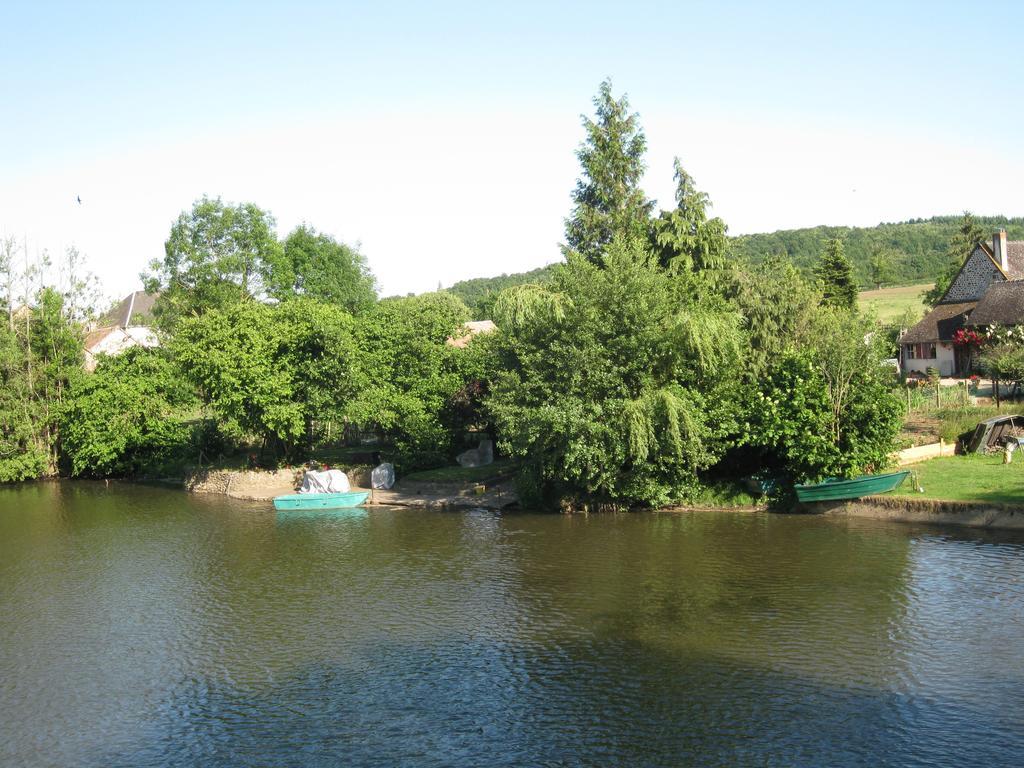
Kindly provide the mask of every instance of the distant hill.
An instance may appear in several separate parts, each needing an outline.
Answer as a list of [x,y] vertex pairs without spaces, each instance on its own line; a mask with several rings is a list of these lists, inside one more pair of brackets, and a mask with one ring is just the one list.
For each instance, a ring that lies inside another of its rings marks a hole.
[[[799,268],[808,273],[812,271],[827,241],[837,237],[841,239],[858,281],[864,287],[870,287],[869,263],[872,255],[883,248],[892,253],[892,272],[890,284],[899,285],[933,282],[946,265],[946,252],[949,242],[961,219],[960,214],[894,223],[883,223],[873,227],[818,227],[730,237],[731,257],[755,264],[772,255],[784,254]],[[490,278],[479,278],[455,283],[449,290],[459,296],[470,308],[475,319],[491,319],[494,298],[505,288],[527,282],[543,282],[550,278],[554,264],[528,272],[507,274]],[[976,220],[987,234],[1004,227],[1010,240],[1024,239],[1024,218],[991,217],[975,216]]]
[[492,319],[493,304],[498,293],[509,287],[526,283],[543,283],[550,279],[555,265],[554,264],[521,273],[503,274],[499,276],[487,278],[478,278],[456,282],[448,290],[463,300],[470,309],[473,320]]
[[[770,255],[784,254],[800,269],[808,272],[814,268],[827,240],[838,237],[843,240],[845,252],[853,267],[857,280],[864,286],[869,286],[869,262],[873,254],[883,248],[893,252],[892,284],[933,282],[946,265],[945,255],[951,237],[958,227],[961,215],[912,220],[905,222],[880,224],[874,227],[818,227],[730,237],[733,256],[756,264]],[[1024,239],[1024,218],[979,217],[975,219],[987,234],[1004,227],[1010,240]]]

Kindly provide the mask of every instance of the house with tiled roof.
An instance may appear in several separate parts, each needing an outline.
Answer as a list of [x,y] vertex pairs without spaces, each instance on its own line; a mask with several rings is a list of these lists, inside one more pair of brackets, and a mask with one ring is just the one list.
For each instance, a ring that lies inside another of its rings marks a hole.
[[1007,241],[1005,229],[993,234],[991,243],[981,242],[965,261],[940,301],[921,321],[906,331],[900,338],[901,366],[903,371],[925,373],[928,368],[936,368],[942,376],[966,375],[970,364],[970,352],[952,343],[956,332],[964,327],[986,327],[993,324],[1010,326],[1024,324],[1024,241]]
[[95,370],[99,355],[104,354],[113,356],[133,347],[159,347],[158,337],[152,329],[153,309],[158,294],[148,294],[143,291],[136,291],[125,298],[101,318],[85,337],[85,368],[89,371]]

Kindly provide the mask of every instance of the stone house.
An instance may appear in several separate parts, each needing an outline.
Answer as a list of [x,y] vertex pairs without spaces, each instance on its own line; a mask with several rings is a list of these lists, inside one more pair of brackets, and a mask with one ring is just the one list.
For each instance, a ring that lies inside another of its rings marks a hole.
[[150,347],[159,346],[159,340],[152,328],[152,309],[159,294],[148,294],[143,291],[136,291],[123,299],[117,306],[101,318],[86,336],[85,343],[85,369],[91,372],[96,368],[99,354],[116,355],[135,346]]
[[1005,229],[993,234],[991,243],[980,243],[965,261],[940,301],[923,319],[904,333],[900,339],[900,368],[907,373],[925,373],[928,368],[936,368],[942,376],[967,375],[971,362],[969,350],[958,348],[953,342],[954,336],[961,328],[984,327],[992,324],[1007,325],[1024,324],[1024,241],[1007,241]]

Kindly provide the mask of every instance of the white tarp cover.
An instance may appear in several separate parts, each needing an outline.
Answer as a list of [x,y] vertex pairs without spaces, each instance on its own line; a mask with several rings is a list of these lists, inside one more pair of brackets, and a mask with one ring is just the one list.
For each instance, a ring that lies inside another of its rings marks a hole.
[[299,493],[346,493],[350,491],[350,485],[346,474],[340,470],[333,469],[324,471],[306,470]]
[[394,466],[390,463],[384,462],[372,470],[371,475],[371,488],[388,490],[394,485],[395,479]]

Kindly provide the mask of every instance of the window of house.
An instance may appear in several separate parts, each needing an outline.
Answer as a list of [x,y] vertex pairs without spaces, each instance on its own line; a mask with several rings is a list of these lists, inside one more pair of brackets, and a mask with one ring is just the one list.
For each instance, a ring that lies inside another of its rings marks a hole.
[[910,359],[936,359],[936,345],[933,343],[918,343],[916,344],[908,345],[909,355]]

